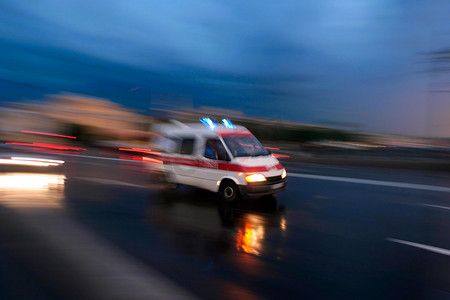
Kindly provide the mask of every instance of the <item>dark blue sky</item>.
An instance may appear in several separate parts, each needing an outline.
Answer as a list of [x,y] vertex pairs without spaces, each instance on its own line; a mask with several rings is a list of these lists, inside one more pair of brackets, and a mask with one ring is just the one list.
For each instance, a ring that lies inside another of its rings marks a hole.
[[0,0],[0,77],[1,101],[38,97],[53,91],[69,91],[104,97],[131,107],[144,108],[163,103],[195,107],[210,106],[239,110],[248,115],[319,124],[347,124],[348,128],[371,132],[418,135],[450,136],[450,93],[431,93],[430,90],[450,90],[448,75],[428,73],[427,53],[450,49],[450,1],[424,0],[278,1],[249,0],[245,1],[109,1],[105,0],[87,1],[19,1]]

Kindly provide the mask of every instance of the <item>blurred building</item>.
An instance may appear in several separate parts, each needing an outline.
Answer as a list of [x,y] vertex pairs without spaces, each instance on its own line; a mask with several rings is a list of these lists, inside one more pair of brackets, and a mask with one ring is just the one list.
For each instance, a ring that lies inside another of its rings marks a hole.
[[[4,108],[0,110],[0,130],[4,140],[25,140],[31,137],[23,132],[40,132],[72,136],[76,137],[78,141],[91,144],[103,143],[136,142],[146,142],[149,136],[148,127],[152,121],[151,117],[138,114],[118,104],[104,99],[73,94],[60,94],[56,95],[50,95],[39,103],[13,103],[11,108]],[[35,137],[32,138],[46,139],[46,136]]]

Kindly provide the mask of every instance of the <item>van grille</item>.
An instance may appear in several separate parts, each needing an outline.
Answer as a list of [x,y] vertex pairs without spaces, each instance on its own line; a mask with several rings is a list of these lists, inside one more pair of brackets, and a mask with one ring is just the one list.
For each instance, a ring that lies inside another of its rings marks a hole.
[[282,180],[281,175],[278,176],[266,177],[266,181],[262,182],[258,182],[248,183],[248,185],[259,185],[257,186],[264,185],[271,185],[283,182],[287,181],[285,180],[287,179],[283,179]]
[[282,182],[282,180],[281,175],[278,176],[266,177],[266,182],[272,184],[280,182]]

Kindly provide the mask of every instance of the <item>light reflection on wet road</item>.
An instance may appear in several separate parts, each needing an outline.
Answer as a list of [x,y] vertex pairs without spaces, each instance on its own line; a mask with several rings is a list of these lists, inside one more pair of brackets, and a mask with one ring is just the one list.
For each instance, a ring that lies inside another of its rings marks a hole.
[[61,174],[23,173],[0,173],[0,204],[10,207],[27,209],[46,208],[61,208],[62,204],[65,176]]
[[[274,197],[266,197],[228,205],[219,203],[214,194],[185,187],[170,191],[158,189],[138,163],[77,159],[67,162],[62,171],[66,177],[64,189],[51,189],[52,193],[63,193],[58,201],[60,208],[96,233],[106,238],[128,253],[161,272],[203,298],[210,299],[281,299],[304,298],[312,299],[361,298],[369,299],[400,298],[421,299],[448,296],[450,279],[448,275],[450,264],[447,256],[399,245],[385,240],[390,237],[428,244],[450,250],[448,211],[424,207],[421,203],[449,205],[448,194],[414,190],[297,178],[290,178],[288,190]],[[355,170],[356,173],[376,177],[375,173],[380,172],[382,178],[383,170]],[[352,176],[352,169],[332,170],[333,175]],[[311,170],[326,173],[325,169],[306,166]],[[48,200],[40,199],[37,203],[48,204]],[[404,172],[404,178],[408,178],[412,173]],[[420,181],[420,173],[414,179]]]

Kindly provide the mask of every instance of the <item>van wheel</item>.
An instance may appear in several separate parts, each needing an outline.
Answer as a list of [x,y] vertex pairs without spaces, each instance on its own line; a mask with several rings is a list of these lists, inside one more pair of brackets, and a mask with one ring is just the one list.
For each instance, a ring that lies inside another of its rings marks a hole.
[[232,202],[238,200],[240,196],[239,195],[239,190],[237,186],[234,182],[229,181],[225,181],[222,185],[220,191],[221,196],[224,201],[228,202]]
[[173,178],[173,174],[171,173],[166,173],[164,176],[164,187],[167,189],[176,189],[178,185],[174,182]]

